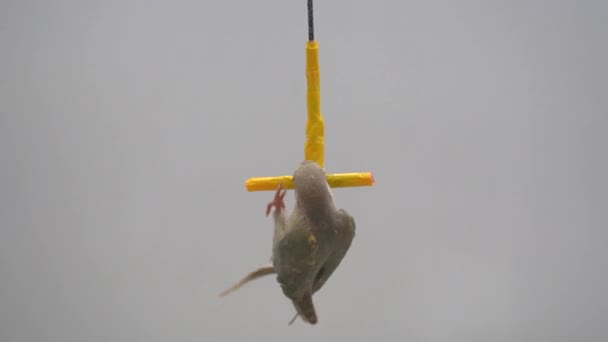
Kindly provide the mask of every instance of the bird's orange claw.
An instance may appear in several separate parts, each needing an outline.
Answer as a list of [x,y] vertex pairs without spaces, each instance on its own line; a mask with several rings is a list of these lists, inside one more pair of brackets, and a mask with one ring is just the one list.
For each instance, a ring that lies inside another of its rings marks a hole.
[[283,200],[286,194],[287,190],[283,190],[283,188],[282,184],[279,184],[278,188],[272,201],[268,203],[266,210],[266,216],[268,216],[273,206],[274,207],[275,207],[278,212],[279,212],[285,208],[285,204]]

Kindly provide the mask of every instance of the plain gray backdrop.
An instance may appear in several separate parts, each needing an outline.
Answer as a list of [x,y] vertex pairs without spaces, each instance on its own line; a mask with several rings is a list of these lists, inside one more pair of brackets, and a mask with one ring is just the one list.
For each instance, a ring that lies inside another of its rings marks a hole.
[[[73,341],[605,341],[608,337],[608,180],[608,66],[608,2],[599,1],[316,1],[316,36],[320,44],[322,107],[326,122],[326,169],[330,172],[374,171],[376,187],[334,189],[335,204],[350,211],[357,221],[357,237],[340,267],[315,298],[320,322],[316,327],[299,322],[286,326],[294,311],[273,277],[261,279],[222,300],[217,294],[270,257],[272,224],[263,214],[272,192],[246,193],[243,182],[249,177],[290,174],[304,155],[306,1],[12,1],[2,0],[0,12],[0,341]],[[287,206],[293,206],[293,193],[288,193]]]

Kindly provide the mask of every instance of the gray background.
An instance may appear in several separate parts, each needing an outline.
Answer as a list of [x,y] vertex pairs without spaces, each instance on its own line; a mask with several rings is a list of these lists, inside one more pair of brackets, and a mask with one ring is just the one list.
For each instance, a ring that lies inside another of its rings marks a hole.
[[321,45],[322,108],[326,119],[328,172],[374,171],[377,186],[334,190],[337,206],[347,208],[357,219],[357,236],[342,265],[315,299],[321,323],[314,327],[299,322],[288,328],[293,309],[272,277],[260,280],[221,300],[215,295],[270,257],[271,221],[263,215],[271,192],[245,193],[243,182],[247,177],[290,174],[303,155],[305,108],[304,50],[306,37],[306,1],[2,1],[0,5],[0,341],[369,341],[604,341],[608,338],[607,165],[608,92],[607,1],[316,1],[317,37]]

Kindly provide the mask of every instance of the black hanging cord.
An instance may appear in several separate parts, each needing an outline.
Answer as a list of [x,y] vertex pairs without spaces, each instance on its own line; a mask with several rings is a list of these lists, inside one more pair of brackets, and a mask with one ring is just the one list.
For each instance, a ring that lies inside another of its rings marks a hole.
[[313,11],[313,2],[312,0],[308,0],[308,33],[309,41],[314,41],[314,30]]

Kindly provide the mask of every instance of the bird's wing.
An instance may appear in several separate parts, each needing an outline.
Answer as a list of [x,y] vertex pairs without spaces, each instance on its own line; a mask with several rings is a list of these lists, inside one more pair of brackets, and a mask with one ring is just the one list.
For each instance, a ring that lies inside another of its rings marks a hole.
[[[321,268],[313,281],[312,292],[313,294],[322,287],[342,261],[351,244],[355,234],[355,225],[354,218],[344,210],[340,209],[338,212],[338,236],[330,254]],[[289,323],[290,326],[300,314],[298,311]]]
[[344,209],[340,209],[338,212],[338,224],[337,229],[338,233],[332,251],[323,265],[319,270],[313,282],[312,292],[314,293],[322,287],[342,261],[350,246],[355,235],[355,222],[353,217]]

